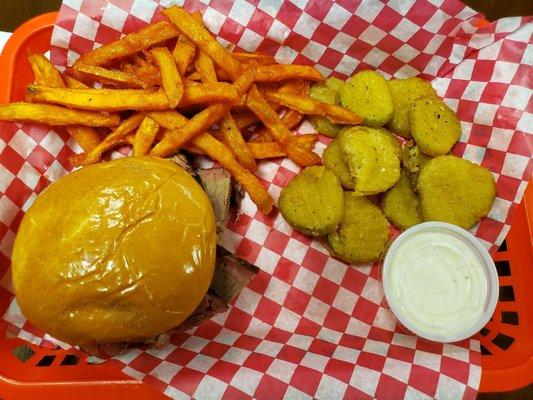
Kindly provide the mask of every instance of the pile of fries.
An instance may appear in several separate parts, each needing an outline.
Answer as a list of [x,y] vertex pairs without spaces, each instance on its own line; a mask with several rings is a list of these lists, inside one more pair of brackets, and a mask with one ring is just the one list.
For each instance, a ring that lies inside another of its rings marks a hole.
[[336,123],[355,125],[361,123],[361,118],[349,110],[309,98],[309,83],[324,80],[314,67],[295,65],[279,65],[273,57],[257,53],[229,52],[217,42],[203,25],[201,13],[190,14],[180,7],[174,6],[163,11],[170,22],[158,22],[81,56],[63,75],[41,54],[28,54],[36,81],[27,88],[26,102],[0,105],[0,120],[34,122],[57,126],[64,126],[85,152],[70,159],[73,166],[82,166],[100,162],[104,154],[120,145],[130,144],[134,156],[148,155],[167,158],[179,150],[206,155],[220,163],[242,184],[260,210],[268,214],[273,208],[273,200],[253,173],[257,170],[257,160],[287,156],[297,164],[304,167],[319,164],[323,161],[313,150],[317,135],[294,135],[290,130],[301,122],[304,115],[321,115]]

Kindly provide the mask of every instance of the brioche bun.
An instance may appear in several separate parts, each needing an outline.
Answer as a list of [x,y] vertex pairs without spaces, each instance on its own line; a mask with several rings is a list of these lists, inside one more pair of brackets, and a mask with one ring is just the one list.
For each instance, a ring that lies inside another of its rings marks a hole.
[[213,276],[216,250],[216,236],[215,219],[211,203],[199,184],[187,173],[170,161],[148,157],[128,157],[109,162],[88,166],[65,176],[49,186],[36,200],[24,217],[16,238],[12,258],[13,285],[21,311],[34,325],[58,339],[77,345],[143,341],[178,325],[192,313],[206,294]]

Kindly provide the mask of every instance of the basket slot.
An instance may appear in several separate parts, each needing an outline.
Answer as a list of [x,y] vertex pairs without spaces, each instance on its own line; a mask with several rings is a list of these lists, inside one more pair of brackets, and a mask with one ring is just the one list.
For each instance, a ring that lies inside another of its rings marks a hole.
[[73,366],[78,364],[79,363],[79,359],[76,355],[68,354],[67,354],[62,361],[60,365],[63,366]]
[[508,349],[513,343],[515,341],[514,337],[509,336],[501,333],[498,333],[498,334],[492,341],[495,345],[504,350]]
[[519,325],[519,322],[518,313],[514,311],[502,311],[501,314],[501,319],[502,323],[508,324],[511,325]]
[[499,295],[499,301],[502,302],[506,302],[515,301],[515,299],[514,290],[512,286],[500,286]]
[[494,355],[502,352],[503,351],[501,347],[494,343],[495,337],[490,340],[490,338],[483,338],[482,342],[480,346],[480,350],[482,355]]
[[489,338],[494,336],[493,332],[497,331],[498,329],[498,325],[492,321],[491,321],[487,323],[483,329],[482,327],[483,333],[481,336],[484,337],[481,339],[489,340],[491,339]]
[[485,337],[486,336],[490,333],[490,330],[485,327],[480,330],[479,334]]
[[507,244],[505,239],[500,246],[498,250],[498,252],[506,252],[507,250]]
[[494,261],[497,269],[498,276],[502,277],[511,276],[511,272],[510,265],[508,260],[502,260],[498,261]]
[[483,345],[481,345],[480,348],[481,354],[484,355],[492,355],[492,353]]
[[55,355],[46,355],[42,357],[36,365],[36,366],[41,367],[47,367],[51,365],[54,361],[56,357]]
[[499,322],[498,320],[497,322],[493,327],[489,327],[490,330],[496,334],[500,333],[504,334],[508,336],[515,337],[520,334],[519,333],[517,326],[512,325]]

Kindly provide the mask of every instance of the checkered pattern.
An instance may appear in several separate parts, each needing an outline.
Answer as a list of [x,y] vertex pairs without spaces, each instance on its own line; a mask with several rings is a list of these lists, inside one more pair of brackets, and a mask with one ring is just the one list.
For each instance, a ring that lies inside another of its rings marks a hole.
[[[352,398],[475,398],[481,374],[479,343],[472,340],[450,345],[428,343],[401,332],[382,301],[378,265],[351,267],[328,256],[322,244],[292,230],[277,212],[263,216],[248,198],[244,199],[240,215],[232,220],[222,240],[224,246],[261,268],[261,272],[242,292],[228,313],[216,317],[189,334],[178,334],[162,350],[131,350],[120,358],[126,373],[155,386],[174,399],[191,398],[323,399]],[[532,51],[530,18],[508,18],[480,28],[482,16],[455,0],[407,1],[384,3],[377,1],[340,1],[184,0],[186,9],[202,11],[207,25],[222,44],[273,54],[281,61],[316,65],[323,74],[345,77],[365,68],[377,69],[387,77],[426,76],[449,105],[457,111],[463,126],[463,135],[453,152],[488,167],[496,177],[498,197],[489,216],[472,230],[492,251],[503,241],[533,169],[531,78]],[[0,311],[11,332],[32,342],[51,346],[58,343],[25,321],[13,296],[8,268],[12,244],[23,213],[43,188],[70,168],[66,158],[77,148],[64,132],[37,126],[2,124],[0,148]],[[52,60],[61,67],[73,62],[82,53],[161,18],[156,9],[177,3],[170,0],[64,0],[52,39]],[[298,169],[289,159],[263,162],[259,171],[264,184],[275,198]],[[326,142],[317,144],[321,152]],[[299,130],[310,131],[309,124]]]

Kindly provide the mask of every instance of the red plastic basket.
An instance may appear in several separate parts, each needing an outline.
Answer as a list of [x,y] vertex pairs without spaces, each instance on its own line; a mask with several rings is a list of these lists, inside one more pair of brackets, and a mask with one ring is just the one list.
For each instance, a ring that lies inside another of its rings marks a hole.
[[[500,277],[500,299],[493,318],[477,336],[482,345],[482,372],[480,392],[507,391],[525,386],[533,382],[533,305],[533,292],[526,287],[533,280],[533,237],[532,233],[533,211],[533,185],[529,185],[506,240],[499,252],[494,256]],[[74,351],[44,349],[17,338],[7,339],[0,321],[0,395],[4,400],[26,398],[53,399],[58,400],[75,398],[79,400],[98,398],[114,398],[123,395],[130,399],[160,399],[166,397],[149,386],[127,376],[111,361],[104,364],[94,365],[88,363],[86,356]],[[23,99],[26,86],[34,78],[26,58],[27,49],[43,53],[50,49],[50,40],[57,13],[48,13],[30,20],[17,29],[7,43],[0,58],[0,74],[3,78],[0,84],[0,104]],[[30,353],[24,363],[14,354],[22,348]],[[28,351],[28,346],[34,353]]]

